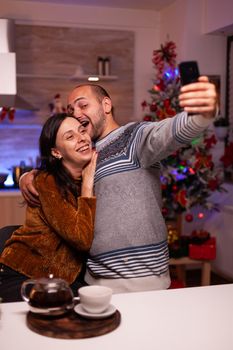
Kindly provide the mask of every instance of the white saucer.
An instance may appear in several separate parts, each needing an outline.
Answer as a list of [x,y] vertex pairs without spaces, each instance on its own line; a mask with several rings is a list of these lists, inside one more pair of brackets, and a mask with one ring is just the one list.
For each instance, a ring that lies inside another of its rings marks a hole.
[[100,319],[105,318],[110,316],[116,312],[116,307],[113,305],[109,305],[108,309],[105,312],[101,313],[89,313],[84,310],[81,304],[79,304],[74,307],[74,311],[78,314],[86,318],[95,319]]

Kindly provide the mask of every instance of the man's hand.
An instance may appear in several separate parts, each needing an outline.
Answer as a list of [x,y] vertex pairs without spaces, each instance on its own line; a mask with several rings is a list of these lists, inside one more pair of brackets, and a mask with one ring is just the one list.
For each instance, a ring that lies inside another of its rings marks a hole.
[[180,105],[186,112],[194,114],[200,114],[204,117],[209,119],[210,118],[214,118],[216,114],[217,106],[217,96],[216,89],[214,84],[210,83],[208,77],[204,76],[198,77],[198,82],[192,83],[181,87],[180,93],[179,97]]
[[31,171],[25,174],[20,178],[19,185],[22,195],[27,203],[28,204],[31,206],[40,206],[40,202],[38,198],[40,196],[39,195],[33,183],[35,175],[37,171],[38,170],[31,170]]

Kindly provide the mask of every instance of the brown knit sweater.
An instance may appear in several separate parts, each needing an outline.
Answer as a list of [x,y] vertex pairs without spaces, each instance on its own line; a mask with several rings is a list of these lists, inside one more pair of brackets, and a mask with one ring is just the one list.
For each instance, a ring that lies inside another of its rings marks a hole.
[[15,231],[10,239],[6,242],[4,250],[0,258],[0,262],[21,273],[31,278],[46,277],[51,273],[56,277],[63,278],[70,284],[74,281],[81,271],[83,259],[83,254],[89,250],[92,243],[94,232],[94,224],[96,204],[96,198],[80,197],[76,200],[70,193],[68,201],[62,198],[55,183],[53,176],[47,175],[43,172],[38,175],[35,180],[35,184],[38,191],[41,204],[41,207],[27,207],[25,224]]

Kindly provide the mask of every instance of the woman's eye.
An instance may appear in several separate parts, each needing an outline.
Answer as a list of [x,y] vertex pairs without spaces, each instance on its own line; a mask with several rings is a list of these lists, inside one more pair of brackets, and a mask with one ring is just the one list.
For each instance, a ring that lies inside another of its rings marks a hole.
[[73,135],[70,135],[66,137],[67,140],[71,140],[73,137]]
[[85,104],[81,106],[81,109],[85,109],[87,106],[87,104]]
[[81,134],[85,134],[86,133],[86,129],[83,127],[79,129],[79,131]]

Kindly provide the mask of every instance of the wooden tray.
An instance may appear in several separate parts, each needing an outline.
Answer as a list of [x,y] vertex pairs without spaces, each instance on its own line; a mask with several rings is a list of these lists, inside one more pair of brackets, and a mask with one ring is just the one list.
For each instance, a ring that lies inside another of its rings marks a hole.
[[121,315],[118,310],[112,315],[107,318],[103,319],[86,319],[80,316],[72,310],[68,313],[62,316],[57,317],[53,316],[43,316],[33,313],[29,311],[26,318],[27,326],[33,331],[41,335],[55,338],[68,339],[78,339],[98,336],[103,335],[112,331],[118,327],[121,321]]

